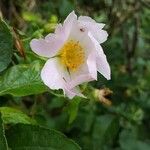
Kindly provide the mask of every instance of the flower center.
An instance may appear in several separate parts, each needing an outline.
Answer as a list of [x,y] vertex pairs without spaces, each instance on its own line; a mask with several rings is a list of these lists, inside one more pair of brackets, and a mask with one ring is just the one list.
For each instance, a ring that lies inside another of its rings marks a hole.
[[82,47],[79,43],[78,41],[68,40],[70,41],[67,41],[61,49],[60,51],[61,61],[69,70],[74,71],[75,71],[84,63],[85,59],[85,55],[84,51]]

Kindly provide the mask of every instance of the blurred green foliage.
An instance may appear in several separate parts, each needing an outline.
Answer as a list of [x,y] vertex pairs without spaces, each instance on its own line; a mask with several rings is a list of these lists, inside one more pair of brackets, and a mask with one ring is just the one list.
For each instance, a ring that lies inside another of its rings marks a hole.
[[[7,22],[13,27],[17,29],[18,36],[22,41],[26,57],[25,61],[17,49],[13,48],[14,53],[11,62],[8,67],[8,71],[6,70],[0,73],[0,101],[0,106],[4,106],[16,108],[20,110],[36,121],[40,126],[60,131],[80,145],[83,150],[150,150],[150,60],[150,27],[150,4],[148,0],[73,0],[27,0],[23,1],[19,0],[0,0],[0,13]],[[42,84],[38,80],[39,64],[43,64],[45,60],[43,58],[39,58],[31,52],[29,45],[30,39],[41,37],[49,33],[54,31],[56,24],[63,21],[73,9],[80,15],[86,15],[90,16],[99,22],[106,23],[105,29],[109,32],[109,39],[102,45],[106,54],[112,70],[112,79],[108,82],[99,74],[98,81],[86,84],[81,87],[88,99],[84,99],[77,97],[70,101],[62,96],[62,91],[49,91],[42,94],[39,94],[47,90],[42,86],[38,89],[39,84]],[[7,86],[17,84],[18,90],[11,91],[7,90]],[[98,96],[98,93],[102,94],[102,90],[106,92],[106,87],[113,91],[112,96],[110,93]],[[29,86],[27,81],[32,83],[33,80],[37,81]],[[26,69],[21,70],[20,66],[24,66]],[[98,89],[97,96],[93,93]],[[8,138],[11,139],[11,136],[8,131]],[[29,73],[29,67],[33,71]],[[21,76],[25,76],[26,80]],[[35,94],[30,96],[25,95]],[[14,73],[20,71],[20,73]],[[21,84],[25,86],[23,88]],[[36,86],[38,88],[32,88]]]

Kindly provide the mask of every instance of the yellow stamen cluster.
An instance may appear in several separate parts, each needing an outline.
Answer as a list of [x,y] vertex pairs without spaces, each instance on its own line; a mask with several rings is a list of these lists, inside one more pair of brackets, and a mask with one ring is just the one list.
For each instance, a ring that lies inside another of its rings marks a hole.
[[82,47],[79,43],[78,41],[70,40],[68,41],[67,41],[61,49],[60,51],[61,63],[62,63],[71,71],[75,71],[84,63],[85,59],[85,55],[84,51]]

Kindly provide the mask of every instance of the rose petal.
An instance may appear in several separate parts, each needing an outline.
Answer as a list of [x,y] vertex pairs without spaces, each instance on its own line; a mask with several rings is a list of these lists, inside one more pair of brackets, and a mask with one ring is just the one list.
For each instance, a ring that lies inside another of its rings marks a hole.
[[77,87],[70,89],[66,87],[64,90],[64,94],[71,99],[75,96],[79,96],[85,98],[86,98],[80,91],[78,88],[79,87]]
[[34,39],[30,42],[30,46],[33,51],[34,52],[39,55],[43,57],[47,57],[49,58],[55,56],[64,43],[65,41],[64,36],[62,35],[58,35],[50,34],[44,39]]
[[97,80],[97,71],[96,58],[95,52],[90,52],[92,53],[88,56],[87,63],[89,71],[89,73],[90,73],[92,78],[96,80]]
[[80,16],[78,19],[80,24],[89,30],[95,39],[100,43],[102,43],[106,41],[108,36],[107,32],[101,29],[106,25],[102,23],[96,23],[96,21],[89,17],[85,16]]
[[111,75],[110,71],[110,67],[107,60],[106,55],[104,53],[102,48],[96,40],[91,34],[90,32],[89,35],[95,46],[96,52],[95,56],[96,54],[96,60],[97,68],[98,72],[99,72],[108,80],[110,80],[110,73]]
[[81,21],[87,22],[96,23],[96,21],[90,17],[88,16],[80,16],[79,15],[78,20]]
[[73,77],[72,76],[72,80],[69,82],[68,83],[69,87],[72,88],[77,86],[81,84],[87,82],[92,81],[95,79],[93,78],[92,77],[90,74],[81,74],[81,75]]
[[73,10],[67,17],[64,21],[63,27],[64,26],[66,26],[67,29],[71,24],[73,24],[74,21],[77,21],[77,16]]
[[45,64],[41,72],[41,77],[45,85],[46,85],[51,89],[63,89],[64,85],[64,79],[67,75],[65,71],[66,70],[62,70],[64,69],[60,67],[59,60],[56,58],[52,58],[48,60]]

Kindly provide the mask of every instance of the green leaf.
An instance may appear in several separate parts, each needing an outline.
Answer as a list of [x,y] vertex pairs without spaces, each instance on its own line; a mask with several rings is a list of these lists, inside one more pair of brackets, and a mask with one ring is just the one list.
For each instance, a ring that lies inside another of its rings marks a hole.
[[125,142],[121,144],[122,149],[120,150],[150,150],[150,143],[148,143],[138,140],[126,140]]
[[8,66],[11,61],[12,56],[13,52],[13,39],[9,28],[5,22],[0,18],[0,72],[4,70]]
[[131,130],[127,130],[127,129],[122,131],[120,135],[119,144],[120,142],[121,150],[149,150],[150,148],[150,142],[148,142],[149,140],[148,138],[146,143],[146,139],[145,141],[140,141],[142,140],[138,139],[138,133],[136,133],[137,131],[135,129],[137,127],[134,127],[134,129],[136,131]]
[[38,14],[37,14],[30,12],[24,12],[23,11],[22,16],[25,21],[34,22],[38,22],[42,21],[41,18],[42,17]]
[[107,146],[111,145],[115,139],[117,134],[119,130],[119,122],[117,117],[113,115],[102,115],[104,116],[97,117],[95,123],[94,122],[93,136],[92,134],[94,141],[94,145],[95,149],[98,149],[98,147],[101,147],[102,149]]
[[9,129],[6,133],[7,141],[8,139],[8,144],[11,149],[12,150],[80,150],[80,147],[75,143],[71,140],[69,139],[61,133],[55,130],[51,130],[37,126],[25,125],[21,124],[17,124]]
[[7,71],[0,79],[0,95],[10,94],[14,96],[24,96],[34,94],[38,94],[46,91],[46,87],[42,82],[40,78],[40,76],[41,66],[39,61],[35,61],[31,64],[24,64],[14,66],[8,70]]
[[22,112],[16,109],[8,107],[0,107],[0,111],[2,115],[3,122],[6,124],[15,124],[19,123],[30,124],[36,124],[36,121],[32,119]]
[[1,116],[1,112],[0,115],[0,149],[3,150],[8,150],[8,149],[6,138],[5,136],[3,123]]
[[67,107],[65,108],[69,115],[69,124],[70,124],[74,121],[77,116],[79,104],[80,104],[81,100],[80,98],[75,98],[74,100],[70,101]]
[[66,0],[62,0],[60,3],[59,8],[60,9],[58,9],[61,16],[67,16],[73,9],[74,11],[74,4],[70,1]]

